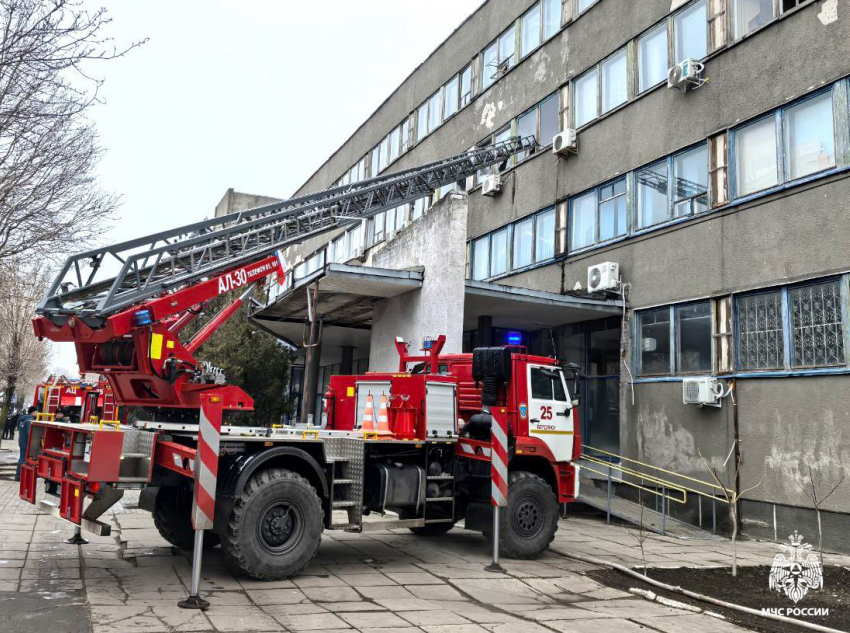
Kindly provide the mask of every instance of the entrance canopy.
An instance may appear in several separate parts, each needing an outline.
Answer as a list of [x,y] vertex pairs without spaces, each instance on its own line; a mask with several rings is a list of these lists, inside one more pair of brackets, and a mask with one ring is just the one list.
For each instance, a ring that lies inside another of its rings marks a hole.
[[465,285],[464,330],[475,329],[479,316],[490,316],[494,327],[513,328],[534,331],[542,327],[555,326],[597,319],[623,313],[623,302],[621,298],[614,299],[553,293],[478,281],[467,280]]
[[305,324],[308,320],[308,287],[311,294],[314,285],[318,285],[318,313],[324,319],[323,344],[330,346],[348,346],[369,348],[372,314],[372,308],[378,302],[422,287],[423,273],[417,270],[399,270],[331,263],[295,281],[293,285],[281,293],[266,306],[254,312],[251,316],[253,321],[274,335],[296,347],[301,347],[305,336]]

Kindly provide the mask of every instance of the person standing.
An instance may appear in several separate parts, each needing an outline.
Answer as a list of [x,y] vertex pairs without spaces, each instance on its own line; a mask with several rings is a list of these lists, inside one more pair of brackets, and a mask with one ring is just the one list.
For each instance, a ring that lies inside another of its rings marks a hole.
[[16,428],[19,421],[20,416],[22,415],[21,412],[15,412],[12,417],[11,423],[7,423],[8,439],[14,442]]
[[30,406],[25,414],[20,415],[17,426],[19,435],[18,439],[20,451],[16,472],[15,481],[20,481],[22,466],[26,458],[27,447],[29,436],[30,425],[34,418],[32,414],[38,410],[36,406]]

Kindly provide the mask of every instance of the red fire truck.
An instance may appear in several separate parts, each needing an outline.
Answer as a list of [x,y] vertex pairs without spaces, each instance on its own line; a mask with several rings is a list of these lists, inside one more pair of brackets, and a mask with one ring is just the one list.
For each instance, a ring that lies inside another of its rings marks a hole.
[[62,411],[70,421],[76,422],[107,421],[115,421],[118,416],[110,384],[102,377],[98,376],[96,380],[70,379],[61,375],[51,375],[47,380],[36,385],[32,405],[38,408],[37,419],[46,421],[53,420],[58,412]]
[[[117,405],[181,410],[195,419],[177,422],[156,418],[118,426],[37,421],[32,424],[20,488],[20,497],[92,532],[107,534],[110,527],[98,519],[129,489],[142,488],[140,505],[151,511],[160,533],[177,548],[196,547],[195,570],[199,573],[200,547],[221,544],[227,563],[236,571],[260,579],[284,578],[300,571],[315,554],[324,529],[366,530],[406,527],[420,534],[441,534],[462,520],[466,529],[489,533],[491,436],[494,420],[506,427],[509,475],[508,505],[499,511],[500,548],[509,556],[532,557],[545,550],[556,532],[559,504],[574,501],[578,490],[579,425],[562,366],[553,359],[529,355],[523,348],[481,348],[470,354],[439,355],[445,339],[427,342],[421,355],[411,355],[402,340],[397,343],[401,361],[397,372],[333,377],[324,399],[324,415],[319,427],[228,426],[228,413],[253,409],[253,400],[240,388],[226,385],[221,371],[193,357],[199,346],[243,304],[256,282],[282,275],[280,248],[334,227],[409,202],[534,146],[534,140],[516,138],[425,166],[203,222],[71,257],[41,304],[33,326],[38,337],[75,344],[81,372],[101,373],[111,387]],[[210,299],[243,286],[248,288],[188,341],[179,334]],[[362,426],[371,402],[386,399],[384,427],[378,432]]]

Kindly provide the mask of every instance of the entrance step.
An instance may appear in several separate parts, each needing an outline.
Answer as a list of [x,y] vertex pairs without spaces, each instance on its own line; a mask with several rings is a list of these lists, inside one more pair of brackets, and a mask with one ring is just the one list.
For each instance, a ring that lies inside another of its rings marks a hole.
[[[634,525],[639,526],[643,523],[644,529],[651,532],[684,538],[705,539],[722,539],[718,536],[698,527],[671,517],[662,517],[661,513],[643,506],[642,515],[640,505],[612,494],[610,505],[611,516],[618,519]],[[593,482],[582,477],[580,492],[577,501],[604,512],[608,511],[608,501],[607,490],[596,488]]]

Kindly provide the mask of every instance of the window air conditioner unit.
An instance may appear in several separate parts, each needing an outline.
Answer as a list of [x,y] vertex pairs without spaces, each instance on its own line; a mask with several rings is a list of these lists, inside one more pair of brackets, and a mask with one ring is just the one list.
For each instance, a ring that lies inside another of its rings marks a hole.
[[599,264],[588,267],[587,276],[587,286],[589,292],[593,292],[613,290],[615,291],[619,289],[620,280],[619,275],[619,263],[609,262]]
[[691,58],[687,58],[670,68],[668,72],[668,88],[673,88],[686,91],[690,88],[697,88],[703,85],[702,73],[704,68],[703,64]]
[[577,153],[577,134],[575,129],[568,128],[557,134],[553,139],[553,145],[552,150],[554,154],[565,156]]
[[716,379],[712,377],[694,377],[683,379],[683,403],[704,406],[720,407],[723,393],[723,385]]
[[501,178],[499,174],[494,174],[484,177],[482,188],[482,193],[484,196],[495,197],[500,193],[502,189]]

